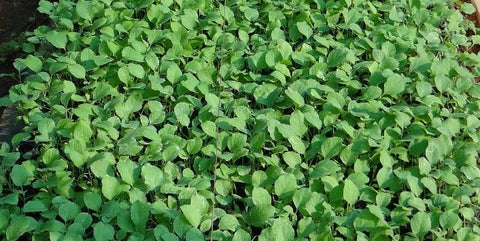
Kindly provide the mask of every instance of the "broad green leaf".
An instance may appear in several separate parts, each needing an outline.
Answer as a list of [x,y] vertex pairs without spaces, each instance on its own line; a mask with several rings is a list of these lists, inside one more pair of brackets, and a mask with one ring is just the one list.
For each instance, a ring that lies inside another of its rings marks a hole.
[[190,124],[190,120],[189,116],[191,111],[191,108],[189,104],[185,102],[181,102],[177,104],[176,104],[174,108],[174,111],[176,118],[180,124],[184,126],[188,126]]
[[80,211],[79,206],[75,203],[71,202],[67,202],[60,205],[58,211],[60,217],[66,222],[75,218]]
[[235,216],[230,214],[227,214],[221,217],[223,218],[220,219],[219,226],[220,230],[228,230],[233,231],[237,230],[238,227],[240,227],[240,224],[238,220]]
[[416,88],[417,92],[420,97],[424,97],[432,93],[432,87],[430,83],[425,81],[420,81],[422,82],[417,83]]
[[301,156],[298,153],[294,152],[286,152],[282,154],[283,159],[287,164],[289,166],[293,168],[296,166],[301,164],[302,162]]
[[348,53],[348,50],[341,48],[339,49],[335,49],[331,51],[328,55],[327,61],[328,67],[338,67],[343,64]]
[[275,182],[274,188],[275,190],[275,194],[281,198],[283,199],[284,198],[293,195],[294,192],[297,187],[297,182],[295,176],[292,174],[288,173],[288,174],[281,175]]
[[258,11],[255,9],[247,7],[245,7],[244,12],[245,18],[249,21],[254,21],[258,19],[259,15]]
[[73,65],[68,65],[68,70],[75,78],[84,79],[86,78],[86,71],[84,67],[82,65],[78,64],[71,64]]
[[447,229],[451,229],[454,228],[457,223],[461,223],[461,221],[458,215],[458,214],[453,211],[449,210],[441,214],[440,219],[440,225],[445,228]]
[[141,232],[141,231],[145,230],[149,216],[149,206],[146,204],[137,200],[132,204],[130,209],[131,219],[136,227],[136,230]]
[[170,66],[167,70],[167,80],[171,82],[173,84],[177,83],[179,79],[182,74],[182,72],[178,65],[174,63],[170,65]]
[[102,180],[102,193],[106,199],[111,200],[115,197],[122,192],[122,188],[120,182],[114,177],[106,175]]
[[395,74],[389,77],[388,77],[384,85],[384,95],[388,95],[395,96],[403,92],[405,88],[405,82],[404,77]]
[[256,227],[263,227],[267,220],[268,220],[274,216],[275,212],[275,208],[269,204],[265,204],[263,205],[254,206],[254,207],[250,209],[249,214],[249,218],[251,225],[255,226]]
[[344,183],[343,193],[343,197],[350,205],[354,205],[358,199],[360,194],[358,187],[349,179],[346,179]]
[[60,32],[53,30],[54,31],[49,31],[45,36],[47,41],[51,43],[54,46],[58,48],[65,49],[66,45],[68,41],[67,36],[65,32]]
[[128,60],[136,62],[144,62],[144,56],[139,52],[133,48],[129,46],[126,46],[122,51],[122,57],[126,60]]
[[228,148],[233,152],[237,152],[239,151],[246,145],[247,141],[247,136],[243,134],[237,133],[233,133],[229,138],[227,144]]
[[232,241],[251,241],[251,237],[250,234],[242,229],[241,229],[237,231],[236,231],[233,237]]
[[450,86],[451,86],[452,80],[446,76],[437,76],[434,78],[435,86],[440,92],[444,92],[447,91]]
[[305,104],[304,99],[298,92],[292,89],[287,89],[286,91],[285,89],[285,94],[291,99],[297,108],[301,107]]
[[182,23],[187,29],[192,30],[194,29],[198,22],[198,16],[196,11],[192,9],[186,9],[184,10],[184,14],[181,18],[181,21]]
[[336,156],[340,153],[343,148],[342,142],[343,142],[342,138],[336,137],[332,137],[325,140],[325,141],[321,146],[321,152],[323,156],[325,159],[329,159]]
[[469,3],[462,3],[461,5],[461,9],[464,13],[469,14],[473,14],[475,12],[475,8],[473,4]]
[[160,186],[163,182],[163,173],[161,169],[148,163],[142,167],[141,171],[141,175],[145,183],[145,184],[148,188],[148,190],[152,190]]
[[188,221],[193,227],[197,227],[199,226],[202,219],[203,215],[207,213],[209,209],[209,205],[206,199],[202,196],[197,194],[193,196],[191,200],[191,204],[181,206],[180,208],[183,214]]
[[134,76],[141,79],[142,78],[145,76],[145,71],[143,67],[141,65],[133,63],[129,63],[127,68],[128,68],[129,73]]
[[93,232],[95,239],[95,240],[102,241],[106,241],[113,240],[114,238],[115,231],[113,227],[108,223],[102,222],[98,222],[100,223],[96,223],[93,227]]
[[133,186],[136,181],[138,177],[138,166],[132,161],[128,159],[125,158],[118,161],[117,165],[117,169],[123,181]]
[[24,216],[13,215],[10,222],[9,226],[7,227],[5,231],[6,239],[9,240],[16,240],[22,236],[24,234],[33,230],[38,226],[38,222],[33,218],[32,217]]
[[29,55],[24,59],[21,61],[30,69],[35,72],[39,72],[42,71],[42,67],[43,65],[41,60],[37,57],[32,55]]
[[83,199],[86,207],[95,211],[98,211],[100,208],[102,204],[102,199],[100,195],[96,193],[90,192],[88,192],[84,194]]
[[91,11],[91,7],[90,2],[84,1],[86,0],[80,0],[76,5],[76,13],[82,18],[91,21],[92,19]]
[[29,181],[32,177],[30,173],[27,168],[23,165],[15,165],[12,169],[10,175],[11,178],[13,182],[16,186],[22,186],[26,185],[30,183],[30,181]]
[[297,136],[302,136],[306,133],[308,129],[306,125],[305,124],[305,117],[303,113],[297,110],[290,115],[290,120],[289,118],[290,125],[294,130],[295,131]]
[[255,205],[270,205],[271,203],[271,197],[268,191],[263,188],[259,187],[254,187],[252,193],[252,200]]
[[412,232],[420,238],[423,238],[431,229],[431,222],[430,215],[424,212],[417,212],[413,217],[411,220],[410,224]]
[[33,200],[28,202],[23,206],[22,211],[26,213],[31,212],[42,212],[48,210],[47,206],[42,202],[37,200]]
[[291,241],[295,240],[295,232],[290,221],[285,219],[275,219],[271,228],[272,232],[275,236],[275,240],[278,240]]
[[308,23],[304,22],[297,22],[297,27],[300,33],[302,33],[306,38],[310,38],[312,36],[313,32],[312,28],[310,27]]
[[295,151],[301,154],[305,154],[306,147],[302,140],[302,139],[297,136],[292,136],[288,138],[288,140],[292,147]]

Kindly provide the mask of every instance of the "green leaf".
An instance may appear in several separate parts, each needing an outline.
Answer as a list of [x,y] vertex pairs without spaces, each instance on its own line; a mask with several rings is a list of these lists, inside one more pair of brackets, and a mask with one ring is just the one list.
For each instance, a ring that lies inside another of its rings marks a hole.
[[298,108],[302,107],[305,103],[303,97],[296,91],[292,89],[287,89],[286,91],[285,89],[285,94],[291,99],[297,108]]
[[177,83],[179,79],[182,74],[182,72],[181,70],[176,63],[174,63],[170,65],[170,66],[167,70],[167,80],[171,82],[173,84]]
[[323,156],[325,159],[329,159],[338,155],[342,151],[343,147],[342,142],[343,142],[342,138],[338,137],[332,137],[325,140],[325,141],[321,146],[321,152]]
[[30,178],[32,177],[26,167],[22,165],[15,165],[12,169],[10,175],[11,178],[13,182],[16,186],[22,186],[26,185],[30,183]]
[[451,210],[449,210],[441,214],[440,219],[440,225],[445,228],[448,229],[453,229],[457,223],[461,223],[461,221],[458,215],[458,214]]
[[80,212],[79,207],[76,203],[71,202],[67,201],[69,202],[64,203],[59,206],[58,212],[60,217],[66,222],[70,220],[73,220],[77,215]]
[[254,187],[253,191],[252,192],[252,200],[254,204],[258,206],[261,205],[270,205],[271,203],[271,197],[268,191],[263,188],[259,187]]
[[252,8],[246,7],[244,10],[244,14],[246,19],[249,21],[254,21],[258,19],[259,15],[258,11],[257,10]]
[[149,206],[146,204],[137,200],[137,201],[134,202],[130,208],[131,218],[135,226],[137,231],[141,231],[145,230],[149,216]]
[[90,21],[92,20],[91,11],[91,6],[89,2],[82,0],[76,4],[76,13],[82,18]]
[[185,9],[184,11],[184,15],[181,16],[181,21],[182,23],[187,29],[192,30],[194,29],[198,22],[198,16],[196,11],[192,9]]
[[119,182],[115,177],[110,176],[106,175],[102,180],[102,193],[106,199],[110,200],[112,199],[122,192],[122,188]]
[[100,223],[96,223],[93,227],[93,229],[95,240],[100,241],[106,241],[113,240],[114,238],[115,231],[113,227],[108,223],[102,222],[98,222]]
[[49,42],[54,46],[61,49],[65,49],[68,41],[67,36],[65,32],[58,32],[54,30],[53,31],[49,31],[45,36],[46,40]]
[[163,151],[162,156],[163,160],[167,162],[173,161],[178,155],[180,150],[180,149],[177,145],[173,144],[171,145],[170,145]]
[[288,173],[280,176],[275,182],[274,188],[275,192],[276,195],[283,199],[287,197],[292,196],[294,192],[297,187],[297,183],[296,179],[294,175],[290,173]]
[[209,209],[209,205],[206,199],[202,196],[197,194],[193,196],[191,200],[191,204],[181,206],[180,208],[185,217],[191,225],[195,228],[199,226],[202,219],[203,215],[207,213]]
[[426,157],[430,163],[434,164],[438,162],[441,158],[442,156],[440,148],[438,144],[438,141],[431,139],[433,140],[429,140],[425,153]]
[[22,211],[26,213],[31,212],[42,212],[48,210],[47,206],[42,202],[37,200],[33,200],[28,202],[23,206]]
[[405,88],[405,81],[403,76],[395,74],[389,77],[388,77],[384,85],[384,95],[388,95],[395,96],[403,92]]
[[201,122],[202,131],[203,129],[204,133],[211,137],[212,137],[216,138],[217,128],[215,123],[211,121],[206,121],[202,123]]
[[303,22],[297,22],[297,27],[300,33],[304,35],[306,38],[310,38],[312,36],[313,32],[312,28],[310,27],[308,23],[301,21]]
[[256,227],[263,227],[264,225],[267,221],[268,220],[274,216],[275,212],[275,208],[272,206],[268,204],[263,204],[265,205],[260,205],[252,207],[249,212],[250,220],[249,218],[251,225],[252,225]]
[[304,113],[305,120],[317,129],[321,129],[322,125],[322,122],[317,112],[315,111],[309,111]]
[[185,217],[192,226],[196,228],[197,227],[199,226],[202,218],[202,214],[201,214],[199,209],[192,205],[184,205],[180,207]]
[[360,194],[358,187],[349,179],[346,179],[344,183],[343,194],[344,199],[351,205],[353,206],[356,202],[357,201]]
[[295,231],[292,226],[291,222],[289,220],[278,218],[280,219],[275,219],[271,228],[272,233],[275,237],[274,240],[294,241],[295,239]]
[[197,137],[197,138],[192,139],[187,141],[187,152],[192,155],[198,153],[201,149],[203,145],[203,143],[202,139]]
[[289,123],[290,121],[290,126],[293,128],[296,133],[297,136],[302,136],[306,133],[308,129],[306,125],[305,124],[305,117],[301,111],[295,110],[290,116]]
[[416,88],[417,92],[420,97],[424,97],[431,94],[432,90],[432,86],[429,82],[423,81],[421,81],[417,83]]
[[86,71],[84,67],[82,65],[78,64],[71,64],[73,65],[68,65],[68,71],[76,78],[81,79],[85,79],[86,77]]
[[232,241],[250,241],[252,240],[250,234],[242,229],[241,229],[236,232],[235,233],[233,237]]
[[184,126],[188,126],[190,124],[190,120],[189,116],[191,111],[191,108],[189,104],[185,102],[181,102],[177,104],[176,104],[174,108],[174,110],[175,116],[179,123]]
[[330,52],[327,59],[327,66],[330,67],[338,67],[342,65],[348,53],[348,50],[342,48],[340,49],[335,49]]
[[97,211],[99,210],[102,204],[102,199],[100,195],[96,193],[91,192],[87,192],[86,194],[85,192],[83,199],[86,207],[92,210]]
[[297,152],[301,154],[305,154],[306,147],[301,138],[297,136],[292,136],[288,138],[289,143],[291,144],[293,149]]
[[430,215],[424,212],[417,212],[413,217],[411,220],[410,224],[412,232],[420,238],[423,238],[431,229],[431,222]]
[[442,76],[437,76],[434,78],[435,86],[440,92],[444,92],[448,90],[448,88],[450,88],[452,81],[451,79],[446,76],[440,75]]
[[16,240],[22,236],[24,234],[35,229],[38,225],[37,221],[31,217],[14,215],[11,219],[10,225],[6,228],[5,232],[6,238],[8,240]]
[[93,132],[90,127],[90,126],[86,121],[82,120],[81,120],[75,125],[73,133],[73,137],[78,140],[87,141],[92,137],[93,133]]
[[282,154],[283,160],[286,162],[288,166],[293,168],[296,166],[301,164],[302,162],[301,156],[298,153],[294,152],[286,152]]
[[139,52],[133,48],[129,46],[126,46],[122,51],[122,57],[126,60],[128,60],[138,62],[144,62],[144,56]]
[[466,2],[461,4],[461,10],[466,14],[471,14],[475,13],[475,8],[473,4]]
[[221,217],[219,224],[219,229],[222,230],[228,230],[233,231],[237,230],[240,226],[240,224],[237,218],[234,216],[230,214],[227,214]]
[[158,57],[152,52],[148,52],[145,56],[145,61],[150,68],[151,70],[156,71],[158,68],[160,64]]
[[41,60],[37,57],[32,55],[28,55],[25,59],[21,60],[27,67],[33,71],[38,73],[38,72],[42,71],[42,67],[43,65]]
[[246,145],[247,141],[247,136],[243,134],[237,133],[233,133],[229,138],[227,144],[228,148],[234,153],[239,151]]
[[141,175],[144,181],[146,186],[147,186],[149,191],[154,189],[160,186],[163,182],[163,174],[162,170],[157,167],[150,164],[151,163],[147,163],[142,167],[141,171]]
[[117,162],[117,169],[123,181],[133,186],[138,176],[138,172],[137,167],[138,167],[133,161],[124,158]]
[[145,71],[141,65],[133,63],[129,63],[127,67],[130,74],[140,79],[142,79],[145,75]]

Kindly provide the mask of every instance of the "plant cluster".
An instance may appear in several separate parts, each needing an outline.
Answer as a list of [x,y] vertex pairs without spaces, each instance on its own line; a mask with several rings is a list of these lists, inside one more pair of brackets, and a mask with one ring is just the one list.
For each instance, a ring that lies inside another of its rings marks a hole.
[[22,47],[27,56],[14,62],[24,82],[14,87],[2,103],[16,103],[27,127],[12,138],[11,145],[1,144],[0,192],[0,233],[8,240],[24,239],[41,240],[203,240],[262,241],[285,240],[480,240],[480,171],[478,164],[480,133],[480,86],[471,80],[478,74],[479,54],[460,51],[480,43],[473,23],[465,21],[461,14],[474,12],[473,5],[441,0],[226,0],[61,0],[54,2],[40,0],[39,11],[51,17],[52,25],[37,28]]

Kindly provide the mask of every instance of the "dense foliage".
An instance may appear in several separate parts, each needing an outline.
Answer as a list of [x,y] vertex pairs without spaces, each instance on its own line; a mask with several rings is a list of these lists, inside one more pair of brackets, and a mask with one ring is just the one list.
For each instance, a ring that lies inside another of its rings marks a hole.
[[1,100],[3,104],[16,103],[27,126],[12,139],[11,145],[4,143],[0,147],[1,164],[0,233],[7,240],[25,239],[42,240],[231,240],[235,241],[258,240],[480,240],[480,171],[478,164],[480,133],[480,86],[473,82],[480,63],[480,55],[466,51],[480,41],[472,22],[464,21],[462,14],[474,12],[473,5],[443,0],[241,0],[235,1],[189,0],[62,0],[54,3],[42,0],[38,10],[50,16],[53,24],[37,28],[22,47],[27,56],[14,63],[24,83],[11,88],[9,97]]

